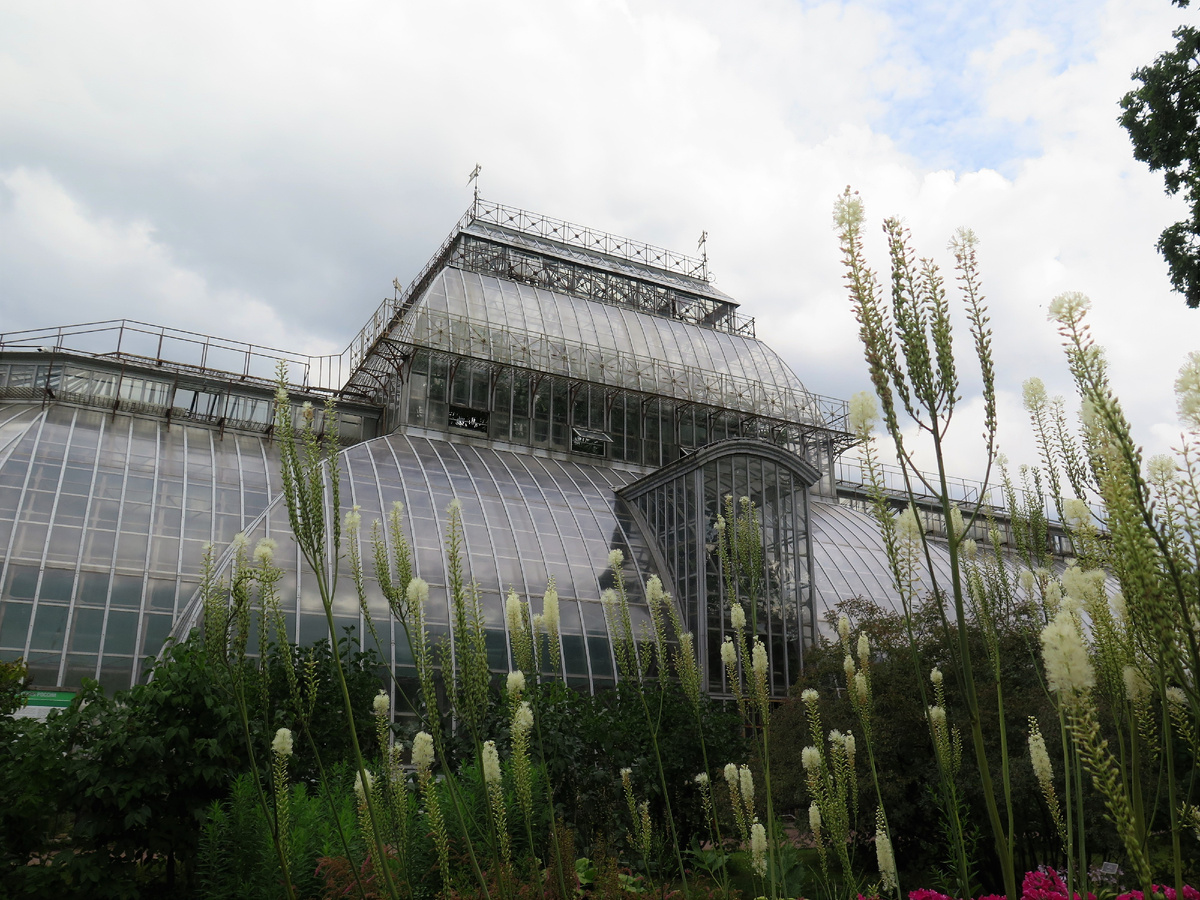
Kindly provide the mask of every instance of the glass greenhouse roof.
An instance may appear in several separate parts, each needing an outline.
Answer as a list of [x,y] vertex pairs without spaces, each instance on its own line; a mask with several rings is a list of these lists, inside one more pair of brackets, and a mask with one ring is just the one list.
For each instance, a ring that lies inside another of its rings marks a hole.
[[514,364],[599,383],[812,424],[825,424],[817,396],[810,394],[781,358],[761,341],[649,314],[634,309],[582,299],[460,269],[445,268],[436,275],[393,333],[394,340],[457,354]]
[[206,544],[222,546],[267,508],[278,487],[276,447],[264,438],[123,413],[73,407],[65,404],[0,403],[0,656],[25,656],[39,686],[78,685],[83,677],[98,678],[108,687],[126,687],[138,677],[140,660],[157,654],[178,613],[195,591]]
[[[870,599],[885,610],[902,611],[898,593],[893,585],[891,572],[879,527],[873,515],[839,504],[813,498],[810,507],[810,522],[814,551],[814,586],[818,595],[816,609],[826,612],[841,600],[853,598]],[[930,555],[940,584],[950,584],[949,553],[943,545],[930,541]],[[827,637],[834,636],[828,630],[828,623],[822,619],[819,624]],[[928,593],[930,586],[927,577],[917,590]]]
[[[403,503],[403,529],[412,549],[414,573],[431,584],[428,618],[435,636],[450,629],[446,566],[443,548],[451,500],[462,502],[464,577],[478,583],[490,636],[491,662],[496,671],[509,671],[502,601],[511,587],[539,612],[549,577],[554,579],[560,598],[562,652],[569,682],[589,688],[613,680],[613,662],[600,597],[602,589],[613,586],[607,558],[611,549],[622,550],[635,629],[649,620],[640,586],[653,572],[648,547],[613,492],[635,476],[625,470],[395,433],[343,451],[342,513],[358,504],[363,520],[360,549],[363,560],[374,558],[369,542],[370,525],[378,519],[383,527],[394,502]],[[311,574],[298,567],[295,552],[281,553],[277,557],[290,587],[283,604],[300,643],[325,635],[325,619]],[[367,562],[368,601],[385,646],[378,649],[401,674],[409,663],[402,636],[390,639],[389,613]],[[347,563],[343,562],[334,612],[341,625],[352,625],[365,634]],[[281,497],[269,509],[270,533],[263,519],[247,532],[251,542],[267,535],[280,539],[282,549],[293,546]],[[200,604],[194,598],[175,631],[179,635],[199,624]]]
[[[0,404],[0,654],[29,657],[41,685],[76,684],[86,675],[118,688],[138,677],[140,659],[156,653],[172,624],[177,634],[199,621],[194,597],[205,543],[225,548],[239,530],[281,538],[278,559],[288,572],[283,587],[293,639],[309,643],[327,632],[319,601],[301,570],[278,491],[277,447],[266,438],[126,414],[22,402]],[[500,597],[512,586],[538,610],[548,577],[553,575],[563,600],[563,649],[570,679],[582,688],[612,679],[611,656],[599,596],[608,583],[607,554],[614,547],[626,553],[626,581],[634,592],[654,571],[648,546],[614,492],[642,475],[640,470],[394,433],[343,450],[343,501],[361,506],[366,528],[400,500],[418,574],[432,583],[445,629],[445,578],[441,544],[449,501],[458,496],[464,508],[466,568],[483,590],[497,668],[505,667]],[[869,514],[814,498],[810,508],[817,614],[843,598],[866,597],[893,609],[897,602],[877,528]],[[337,598],[339,622],[362,628],[356,597],[342,593]],[[946,575],[943,549],[934,544],[935,559]],[[644,618],[644,600],[634,595],[635,615]],[[380,597],[375,598],[381,624],[387,621]]]

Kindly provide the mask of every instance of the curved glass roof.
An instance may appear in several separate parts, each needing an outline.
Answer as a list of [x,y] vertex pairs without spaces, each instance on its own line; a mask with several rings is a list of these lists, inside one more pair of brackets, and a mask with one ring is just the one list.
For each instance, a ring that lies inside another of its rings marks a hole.
[[99,678],[108,687],[127,687],[138,677],[140,659],[157,654],[177,615],[195,591],[207,542],[222,546],[268,507],[279,486],[275,447],[261,437],[116,412],[77,408],[60,404],[0,403],[0,657],[25,656],[39,686],[78,685],[83,677]]
[[[686,367],[708,376],[720,376],[766,393],[794,393],[807,400],[809,396],[802,383],[777,354],[757,339],[705,328],[629,308],[587,300],[455,268],[446,268],[437,274],[400,327],[407,341],[459,353],[454,326],[478,328],[494,341],[501,335],[522,337],[528,341],[547,340],[565,345],[561,352],[569,354],[573,344],[585,346],[604,358],[643,361],[682,370]],[[623,387],[631,386],[611,362],[608,370],[591,373],[590,379]],[[552,358],[546,368],[559,371]]]
[[[819,613],[818,624],[827,637],[834,637],[822,615],[840,601],[853,598],[869,599],[886,610],[902,611],[900,597],[893,584],[891,572],[880,531],[873,516],[847,506],[814,499],[810,504],[810,525],[813,543],[814,567],[814,586],[818,595],[815,606]],[[943,546],[933,542],[930,551],[940,585],[950,582],[949,554]],[[930,587],[927,574],[918,589],[925,593]]]
[[[325,635],[326,627],[314,586],[302,571],[278,490],[277,447],[259,436],[220,432],[211,428],[63,405],[19,402],[0,404],[0,655],[29,657],[41,685],[76,684],[86,675],[118,688],[139,677],[139,659],[156,653],[169,629],[189,628],[199,617],[193,598],[205,542],[225,548],[238,531],[281,539],[278,558],[287,573],[280,589],[294,639],[306,643]],[[626,554],[626,576],[638,621],[646,619],[639,587],[654,570],[646,540],[626,514],[614,491],[637,478],[641,471],[396,433],[350,447],[343,454],[343,503],[360,505],[364,521],[363,559],[371,560],[365,530],[400,500],[417,573],[430,582],[442,612],[430,617],[439,628],[448,629],[442,544],[448,503],[457,496],[463,504],[465,568],[482,589],[495,667],[505,668],[502,597],[511,585],[538,610],[548,577],[554,576],[562,601],[563,656],[569,679],[580,687],[609,681],[614,671],[599,595],[608,584],[607,553],[617,547]],[[877,528],[869,515],[814,499],[810,505],[817,612],[846,597],[863,596],[892,607],[896,601]],[[344,579],[335,602],[339,623],[363,628],[351,583]],[[385,644],[393,643],[382,598],[372,589]],[[407,662],[382,648],[398,668]]]
[[[368,599],[384,644],[392,624],[373,574],[370,526],[378,519],[383,527],[395,501],[403,504],[403,529],[412,549],[414,574],[430,582],[429,621],[435,637],[450,630],[446,566],[443,548],[450,502],[457,497],[462,506],[464,576],[480,587],[493,668],[503,671],[510,669],[504,637],[503,599],[511,587],[540,610],[548,579],[553,576],[560,598],[562,653],[569,682],[590,687],[613,679],[613,663],[600,596],[613,583],[607,560],[611,549],[620,549],[625,555],[624,572],[635,630],[649,620],[640,586],[653,572],[649,551],[631,519],[621,509],[614,490],[635,476],[624,470],[396,433],[351,447],[341,455],[343,516],[356,503],[364,519],[359,548],[366,567]],[[294,639],[306,643],[325,635],[326,625],[311,573],[297,566],[295,551],[279,552],[277,562],[286,573],[282,607],[294,624]],[[343,560],[334,612],[340,625],[353,625],[365,634],[347,563]],[[281,548],[293,548],[281,497],[270,508],[271,536],[281,540]],[[392,666],[410,665],[402,637],[379,649]],[[182,633],[199,623],[200,607],[195,598],[174,633]],[[247,532],[252,542],[268,533],[262,520]]]

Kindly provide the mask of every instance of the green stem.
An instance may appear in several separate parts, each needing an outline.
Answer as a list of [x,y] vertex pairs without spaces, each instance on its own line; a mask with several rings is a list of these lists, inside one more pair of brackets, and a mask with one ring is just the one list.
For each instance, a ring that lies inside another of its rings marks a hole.
[[384,845],[379,832],[379,827],[371,790],[367,789],[368,784],[367,775],[355,724],[352,704],[341,660],[341,656],[336,636],[336,627],[332,613],[332,605],[324,579],[321,579],[321,593],[329,632],[333,646],[332,656],[339,686],[358,773],[363,787],[363,795],[372,827],[372,834],[378,861],[377,869],[383,873],[384,881],[389,894],[392,898],[398,898],[398,894],[384,850]]
[[[1017,885],[1010,846],[1011,836],[1007,834],[1000,816],[995,789],[986,753],[987,747],[982,725],[978,694],[968,640],[968,633],[958,554],[954,552],[950,554],[951,584],[953,594],[961,670],[970,719],[973,747],[989,820],[992,827],[995,846],[1001,867],[1006,893],[1010,900],[1017,900]],[[941,492],[942,511],[945,523],[951,522],[951,504],[940,437],[935,427],[932,432]],[[1006,794],[1006,803],[1011,810],[1011,797]],[[1003,733],[1004,725],[1003,720],[998,724]]]
[[288,896],[295,900],[294,888],[291,880],[288,863],[283,848],[279,831],[278,816],[271,816],[271,810],[263,790],[249,725],[247,707],[243,690],[239,686],[239,680],[233,676],[232,668],[229,673],[233,679],[234,692],[251,765],[253,779],[260,802],[268,821],[272,823],[271,832],[272,842],[279,860]]
[[[687,878],[671,807],[668,787],[657,738],[657,729],[653,724],[642,686],[638,684],[635,688],[641,701],[652,744],[666,811],[666,816],[670,829],[674,851],[679,869],[680,878],[685,896],[689,894]],[[660,684],[660,708],[662,688]]]
[[1072,760],[1072,744],[1068,735],[1064,712],[1059,707],[1058,714],[1063,757],[1064,777],[1064,806],[1066,821],[1067,844],[1066,848],[1068,896],[1074,897],[1073,887],[1075,863],[1074,856],[1075,839],[1073,826],[1075,817],[1072,802],[1073,765]]
[[1084,814],[1083,765],[1079,764],[1074,769],[1076,784],[1075,800],[1079,827],[1079,839],[1077,844],[1079,856],[1077,876],[1080,887],[1079,893],[1085,897],[1087,892],[1088,862],[1086,824],[1086,818]]
[[1180,833],[1181,831],[1178,812],[1177,795],[1177,786],[1174,761],[1172,725],[1164,702],[1163,707],[1163,720],[1164,744],[1163,751],[1166,761],[1168,780],[1168,794],[1167,803],[1170,815],[1173,861],[1173,873],[1176,893],[1176,897],[1182,897],[1183,879]]
[[[550,810],[551,824],[551,836],[552,850],[555,860],[554,868],[559,890],[559,898],[568,898],[564,873],[564,866],[558,834],[558,820],[554,813],[553,788],[547,777],[548,802]],[[543,685],[539,682],[536,689],[531,692],[535,712],[534,719],[535,728],[537,732],[539,748],[544,765],[546,760],[545,744],[541,727],[541,689]]]
[[[351,855],[349,843],[344,831],[331,788],[318,748],[307,723],[302,718],[301,725],[317,764],[322,787],[325,793],[339,839],[347,861],[351,861]],[[358,866],[351,865],[350,868],[361,896],[365,896],[365,888],[362,884]]]

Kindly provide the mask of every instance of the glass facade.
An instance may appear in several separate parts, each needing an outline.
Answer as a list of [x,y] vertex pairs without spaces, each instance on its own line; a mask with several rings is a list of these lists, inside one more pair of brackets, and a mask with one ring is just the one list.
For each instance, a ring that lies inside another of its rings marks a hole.
[[729,441],[712,445],[675,465],[625,488],[621,494],[631,502],[662,555],[661,564],[679,601],[685,627],[704,639],[697,642],[708,689],[715,693],[729,693],[718,648],[729,633],[730,604],[718,549],[717,516],[725,514],[726,498],[751,500],[764,539],[759,597],[747,614],[752,630],[768,649],[773,693],[782,696],[801,669],[804,649],[816,637],[812,585],[812,549],[808,528],[808,490],[820,474],[812,466],[784,452],[747,441]]
[[[713,528],[726,494],[754,502],[764,543],[762,591],[751,619],[769,652],[772,693],[782,696],[798,673],[826,605],[845,596],[892,597],[885,560],[867,515],[833,504],[831,462],[848,443],[844,402],[813,396],[706,277],[706,264],[659,249],[498,207],[487,207],[484,218],[466,218],[406,293],[382,307],[344,355],[352,361],[337,422],[341,453],[343,511],[361,507],[368,606],[380,631],[378,651],[401,679],[412,678],[411,661],[370,572],[369,526],[400,502],[417,573],[431,584],[430,623],[435,640],[451,630],[442,543],[450,500],[463,504],[465,568],[481,591],[494,670],[510,668],[502,605],[509,588],[530,600],[536,613],[550,577],[560,593],[562,654],[567,681],[579,690],[596,690],[617,677],[600,594],[610,584],[609,551],[622,550],[636,631],[649,621],[641,586],[653,574],[663,578],[696,642],[710,692],[727,691],[717,649],[730,625]],[[150,358],[81,348],[25,346],[0,338],[0,656],[26,656],[39,686],[74,686],[89,676],[112,688],[129,686],[170,633],[180,637],[201,622],[196,588],[207,543],[226,566],[235,534],[278,539],[283,607],[292,639],[306,644],[327,634],[320,598],[288,533],[271,422],[271,385],[260,377],[164,360],[161,338]],[[348,571],[334,599],[334,617],[371,644]]]
[[825,424],[825,411],[778,355],[757,339],[699,326],[675,319],[449,267],[436,275],[394,332],[394,339],[459,356],[625,389],[808,424]]
[[[414,573],[430,583],[429,621],[434,635],[448,634],[451,627],[443,546],[449,503],[456,498],[462,503],[464,577],[478,583],[491,636],[492,666],[497,673],[511,670],[502,601],[511,588],[538,610],[549,579],[553,577],[560,599],[562,654],[569,684],[587,691],[613,682],[615,670],[599,594],[613,583],[607,561],[610,550],[621,549],[635,628],[650,621],[641,586],[655,571],[650,548],[614,492],[634,476],[627,470],[395,433],[348,449],[342,455],[344,513],[357,504],[364,520],[359,549],[363,560],[373,559],[369,539],[371,523],[385,521],[395,502],[403,503],[403,528],[413,550]],[[296,640],[306,644],[328,630],[315,584],[293,552],[277,557],[285,572],[282,604]],[[384,645],[376,648],[403,679],[411,676],[411,663],[399,624],[393,622],[367,563],[366,591]],[[353,625],[362,636],[367,634],[347,564],[343,561],[334,608],[339,627]],[[251,540],[275,536],[282,548],[293,547],[281,497],[266,518],[247,533]],[[198,601],[180,617],[179,634],[200,623]]]
[[[820,549],[814,556],[814,579],[819,609],[827,609],[839,601],[848,598],[863,598],[872,600],[885,608],[899,609],[899,601],[880,532],[873,515],[840,503],[815,501],[811,505],[810,523],[814,545]],[[940,585],[950,584],[949,555],[941,545],[930,543],[931,559]],[[828,623],[818,622],[827,631]],[[925,591],[933,586],[925,584]]]
[[0,403],[0,599],[0,654],[25,657],[39,686],[78,685],[82,677],[99,677],[107,687],[126,687],[140,675],[140,660],[158,653],[180,610],[195,590],[206,543],[222,545],[266,509],[279,491],[274,449],[262,437],[158,420],[122,412],[104,412],[57,403],[42,406]]

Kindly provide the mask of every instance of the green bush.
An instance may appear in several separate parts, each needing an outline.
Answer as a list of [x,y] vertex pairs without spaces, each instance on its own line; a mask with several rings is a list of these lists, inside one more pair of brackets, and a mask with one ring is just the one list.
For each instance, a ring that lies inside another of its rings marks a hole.
[[[657,821],[663,821],[665,810],[650,737],[647,731],[640,699],[631,686],[625,684],[590,695],[582,694],[556,680],[536,686],[533,704],[539,717],[540,739],[534,739],[532,750],[554,788],[555,810],[576,833],[580,854],[590,856],[599,845],[624,849],[628,816],[618,772],[624,767],[632,768],[637,794],[650,800]],[[703,834],[703,815],[699,791],[692,779],[706,768],[691,706],[677,684],[653,682],[646,685],[647,703],[658,720],[658,738],[666,779],[672,790],[672,812],[684,846],[690,843],[692,834]],[[712,777],[717,778],[724,763],[745,760],[748,750],[739,715],[718,701],[703,697],[703,729]],[[489,732],[507,739],[508,724],[501,712],[503,704],[495,704],[496,720],[489,724]]]
[[[938,884],[947,850],[937,792],[937,766],[916,679],[927,678],[935,665],[950,673],[951,643],[957,641],[930,604],[914,612],[916,651],[909,644],[902,616],[861,600],[851,600],[836,607],[870,635],[874,693],[874,739],[877,764],[886,777],[881,785],[899,861],[910,884]],[[1021,607],[997,625],[1003,669],[1007,730],[1019,864],[1024,872],[1058,856],[1062,850],[1029,760],[1027,723],[1029,715],[1038,718],[1052,760],[1063,758],[1056,711],[1040,680],[1036,656],[1039,627],[1030,609]],[[799,756],[803,747],[812,743],[799,694],[808,687],[819,691],[821,717],[826,728],[850,731],[857,727],[857,717],[846,697],[842,647],[827,643],[807,651],[804,671],[792,693],[773,718],[772,767],[780,773],[773,785],[780,808],[805,812],[810,801]],[[1093,793],[1086,797],[1089,850],[1104,859],[1118,858],[1122,852],[1115,830],[1103,815],[1102,800]],[[969,822],[985,822],[982,792],[976,770],[964,759],[962,784]],[[965,733],[968,713],[958,683],[946,676],[947,718]],[[874,811],[869,781],[860,773],[859,835],[869,835]],[[981,717],[990,734],[1000,729],[991,685],[981,685]],[[990,860],[986,833],[979,833],[976,860]],[[973,627],[968,639],[975,652],[983,653],[981,636]],[[990,764],[1000,769],[999,741],[990,748]],[[978,874],[987,882],[999,881],[998,873],[985,869]]]
[[[227,798],[236,777],[249,768],[244,730],[228,681],[230,671],[209,661],[199,637],[168,646],[152,668],[150,681],[108,697],[95,681],[87,681],[69,708],[52,712],[46,722],[0,716],[0,884],[0,896],[48,896],[56,893],[100,897],[175,896],[192,888],[202,825],[213,803]],[[252,722],[251,737],[261,764],[277,725],[297,725],[295,712],[288,703],[282,668],[289,655],[297,666],[314,659],[317,709],[337,706],[328,640],[303,651],[293,646],[274,651],[263,693],[254,686],[253,697],[267,696],[267,716]],[[363,741],[373,747],[370,703],[379,687],[376,654],[360,652],[352,636],[338,640]],[[334,766],[351,756],[349,739],[340,717],[314,715],[310,728],[326,766]],[[315,756],[298,753],[295,777],[317,783]]]

